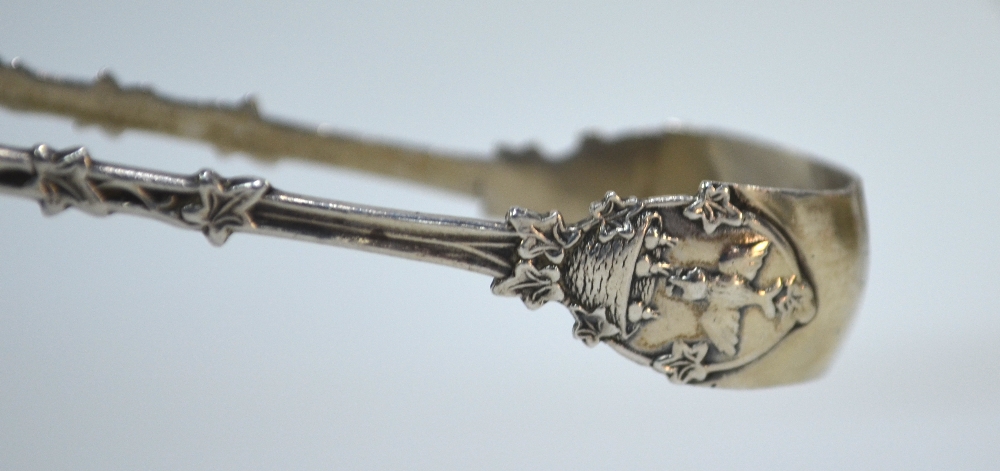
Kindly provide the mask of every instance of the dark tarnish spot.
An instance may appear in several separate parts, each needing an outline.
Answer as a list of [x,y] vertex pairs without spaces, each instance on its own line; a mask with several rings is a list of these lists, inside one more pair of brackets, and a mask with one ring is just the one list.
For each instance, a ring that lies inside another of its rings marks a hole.
[[0,172],[0,185],[15,188],[22,188],[34,179],[34,175],[26,172]]

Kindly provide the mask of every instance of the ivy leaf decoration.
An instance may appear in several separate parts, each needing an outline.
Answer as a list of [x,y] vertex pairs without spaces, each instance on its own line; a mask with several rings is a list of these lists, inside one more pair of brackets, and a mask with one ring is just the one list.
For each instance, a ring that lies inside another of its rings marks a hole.
[[570,310],[576,320],[573,329],[573,336],[581,341],[589,347],[594,347],[602,340],[617,336],[620,332],[617,326],[607,320],[606,313],[606,309],[602,307],[590,312],[580,306],[570,306]]
[[665,373],[672,382],[683,384],[704,381],[707,376],[708,372],[703,363],[708,351],[708,344],[704,342],[699,342],[693,345],[689,345],[685,342],[678,340],[673,343],[671,353],[657,358],[653,363],[654,368]]
[[190,204],[184,207],[181,212],[182,219],[191,224],[201,226],[203,232],[211,243],[220,246],[226,241],[234,229],[245,225],[252,227],[256,226],[248,211],[264,196],[271,186],[263,179],[237,179],[227,180],[220,177],[215,171],[203,170],[198,175],[200,204]]
[[688,218],[694,220],[701,219],[706,234],[712,234],[721,225],[739,226],[743,224],[744,217],[740,209],[731,203],[731,189],[729,185],[707,182],[702,185],[701,189],[694,202],[684,210],[683,214]]
[[70,206],[75,206],[96,215],[106,215],[108,211],[102,211],[100,207],[101,197],[89,180],[88,175],[92,161],[85,148],[80,148],[68,153],[54,151],[46,145],[39,145],[34,149],[35,157],[33,162],[38,176],[36,181],[44,197],[40,201],[42,212],[47,215],[55,215]]
[[598,239],[602,242],[607,242],[618,236],[629,241],[636,233],[636,229],[632,219],[642,210],[642,204],[634,196],[624,200],[614,192],[608,192],[603,200],[592,203],[590,210],[592,217],[599,222]]
[[565,249],[573,245],[580,239],[581,233],[580,229],[573,227],[567,228],[559,212],[553,211],[545,215],[522,208],[513,208],[507,215],[508,222],[515,230],[522,240],[518,250],[518,255],[525,260],[530,260],[543,255],[551,262],[557,264],[561,263],[565,254]]
[[504,279],[496,278],[491,288],[494,294],[505,296],[520,296],[525,305],[530,309],[534,310],[539,308],[547,302],[552,301],[560,302],[565,298],[565,294],[558,282],[561,276],[558,268],[554,266],[548,266],[538,269],[529,261],[522,261],[515,267],[512,275]]

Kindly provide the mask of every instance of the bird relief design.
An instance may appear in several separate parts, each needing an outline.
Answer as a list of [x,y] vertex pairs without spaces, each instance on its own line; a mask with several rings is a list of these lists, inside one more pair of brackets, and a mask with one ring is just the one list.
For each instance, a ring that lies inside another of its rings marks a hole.
[[493,290],[495,294],[519,297],[534,310],[550,300],[567,305],[574,318],[573,335],[590,347],[603,342],[637,362],[653,367],[675,382],[712,384],[730,371],[746,365],[766,354],[796,326],[807,324],[816,314],[815,294],[789,241],[766,220],[738,203],[732,186],[706,181],[696,197],[622,198],[612,192],[591,206],[591,217],[568,226],[556,211],[545,215],[514,207],[506,219],[522,240],[512,274],[494,281]]

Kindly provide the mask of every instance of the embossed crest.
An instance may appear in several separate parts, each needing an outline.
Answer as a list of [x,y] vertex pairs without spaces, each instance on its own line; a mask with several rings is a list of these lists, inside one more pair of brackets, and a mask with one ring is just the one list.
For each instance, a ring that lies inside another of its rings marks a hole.
[[815,293],[798,262],[794,247],[766,220],[740,203],[733,187],[706,181],[696,197],[675,197],[644,199],[622,198],[612,192],[591,206],[591,217],[567,227],[555,211],[545,216],[518,208],[508,213],[508,223],[523,237],[518,262],[509,277],[495,279],[494,293],[520,296],[529,307],[536,308],[548,300],[566,304],[575,318],[573,335],[590,347],[604,341],[624,355],[658,370],[674,382],[708,384],[764,355],[796,326],[810,321],[816,314]]
[[815,289],[793,246],[777,228],[743,199],[738,186],[706,181],[695,197],[622,198],[612,192],[590,206],[590,216],[569,225],[558,212],[540,213],[516,207],[508,212],[506,222],[466,220],[354,207],[331,201],[313,200],[273,189],[266,180],[251,177],[225,178],[208,169],[193,175],[164,174],[96,162],[83,148],[57,152],[41,145],[30,151],[14,149],[0,155],[0,187],[38,200],[48,215],[74,206],[99,216],[120,212],[147,216],[182,227],[199,230],[213,243],[221,246],[232,232],[255,232],[400,254],[493,274],[492,291],[497,295],[518,297],[532,310],[552,301],[566,305],[574,317],[573,336],[591,347],[603,341],[627,357],[682,383],[720,384],[728,375],[766,355],[795,327],[811,322],[818,312]]

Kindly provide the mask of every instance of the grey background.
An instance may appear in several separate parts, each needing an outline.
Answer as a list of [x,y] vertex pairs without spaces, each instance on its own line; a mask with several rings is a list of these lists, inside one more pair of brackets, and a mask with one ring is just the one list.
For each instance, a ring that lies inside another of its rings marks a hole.
[[[899,469],[994,469],[1000,458],[1000,318],[996,306],[998,162],[1000,151],[1000,6],[995,2],[674,2],[576,5],[540,2],[365,4],[349,2],[90,2],[0,1],[0,54],[54,74],[88,78],[107,66],[125,83],[146,82],[173,96],[234,100],[253,92],[268,115],[443,149],[487,153],[500,143],[537,143],[553,154],[569,150],[583,129],[607,133],[662,126],[673,118],[729,129],[809,150],[857,171],[866,182],[873,254],[865,302],[829,374],[813,383],[769,390],[723,391],[674,386],[603,347],[588,350],[570,337],[571,318],[557,305],[529,312],[516,300],[491,296],[488,277],[340,249],[236,235],[222,250],[210,247],[200,235],[125,216],[96,219],[74,211],[46,219],[30,201],[0,199],[0,469]],[[477,202],[385,179],[295,163],[262,166],[240,155],[220,156],[204,145],[130,131],[117,138],[58,119],[0,111],[0,142],[25,146],[44,141],[59,147],[85,143],[101,159],[187,173],[209,165],[225,175],[262,174],[280,188],[338,199],[449,214],[480,215]]]

